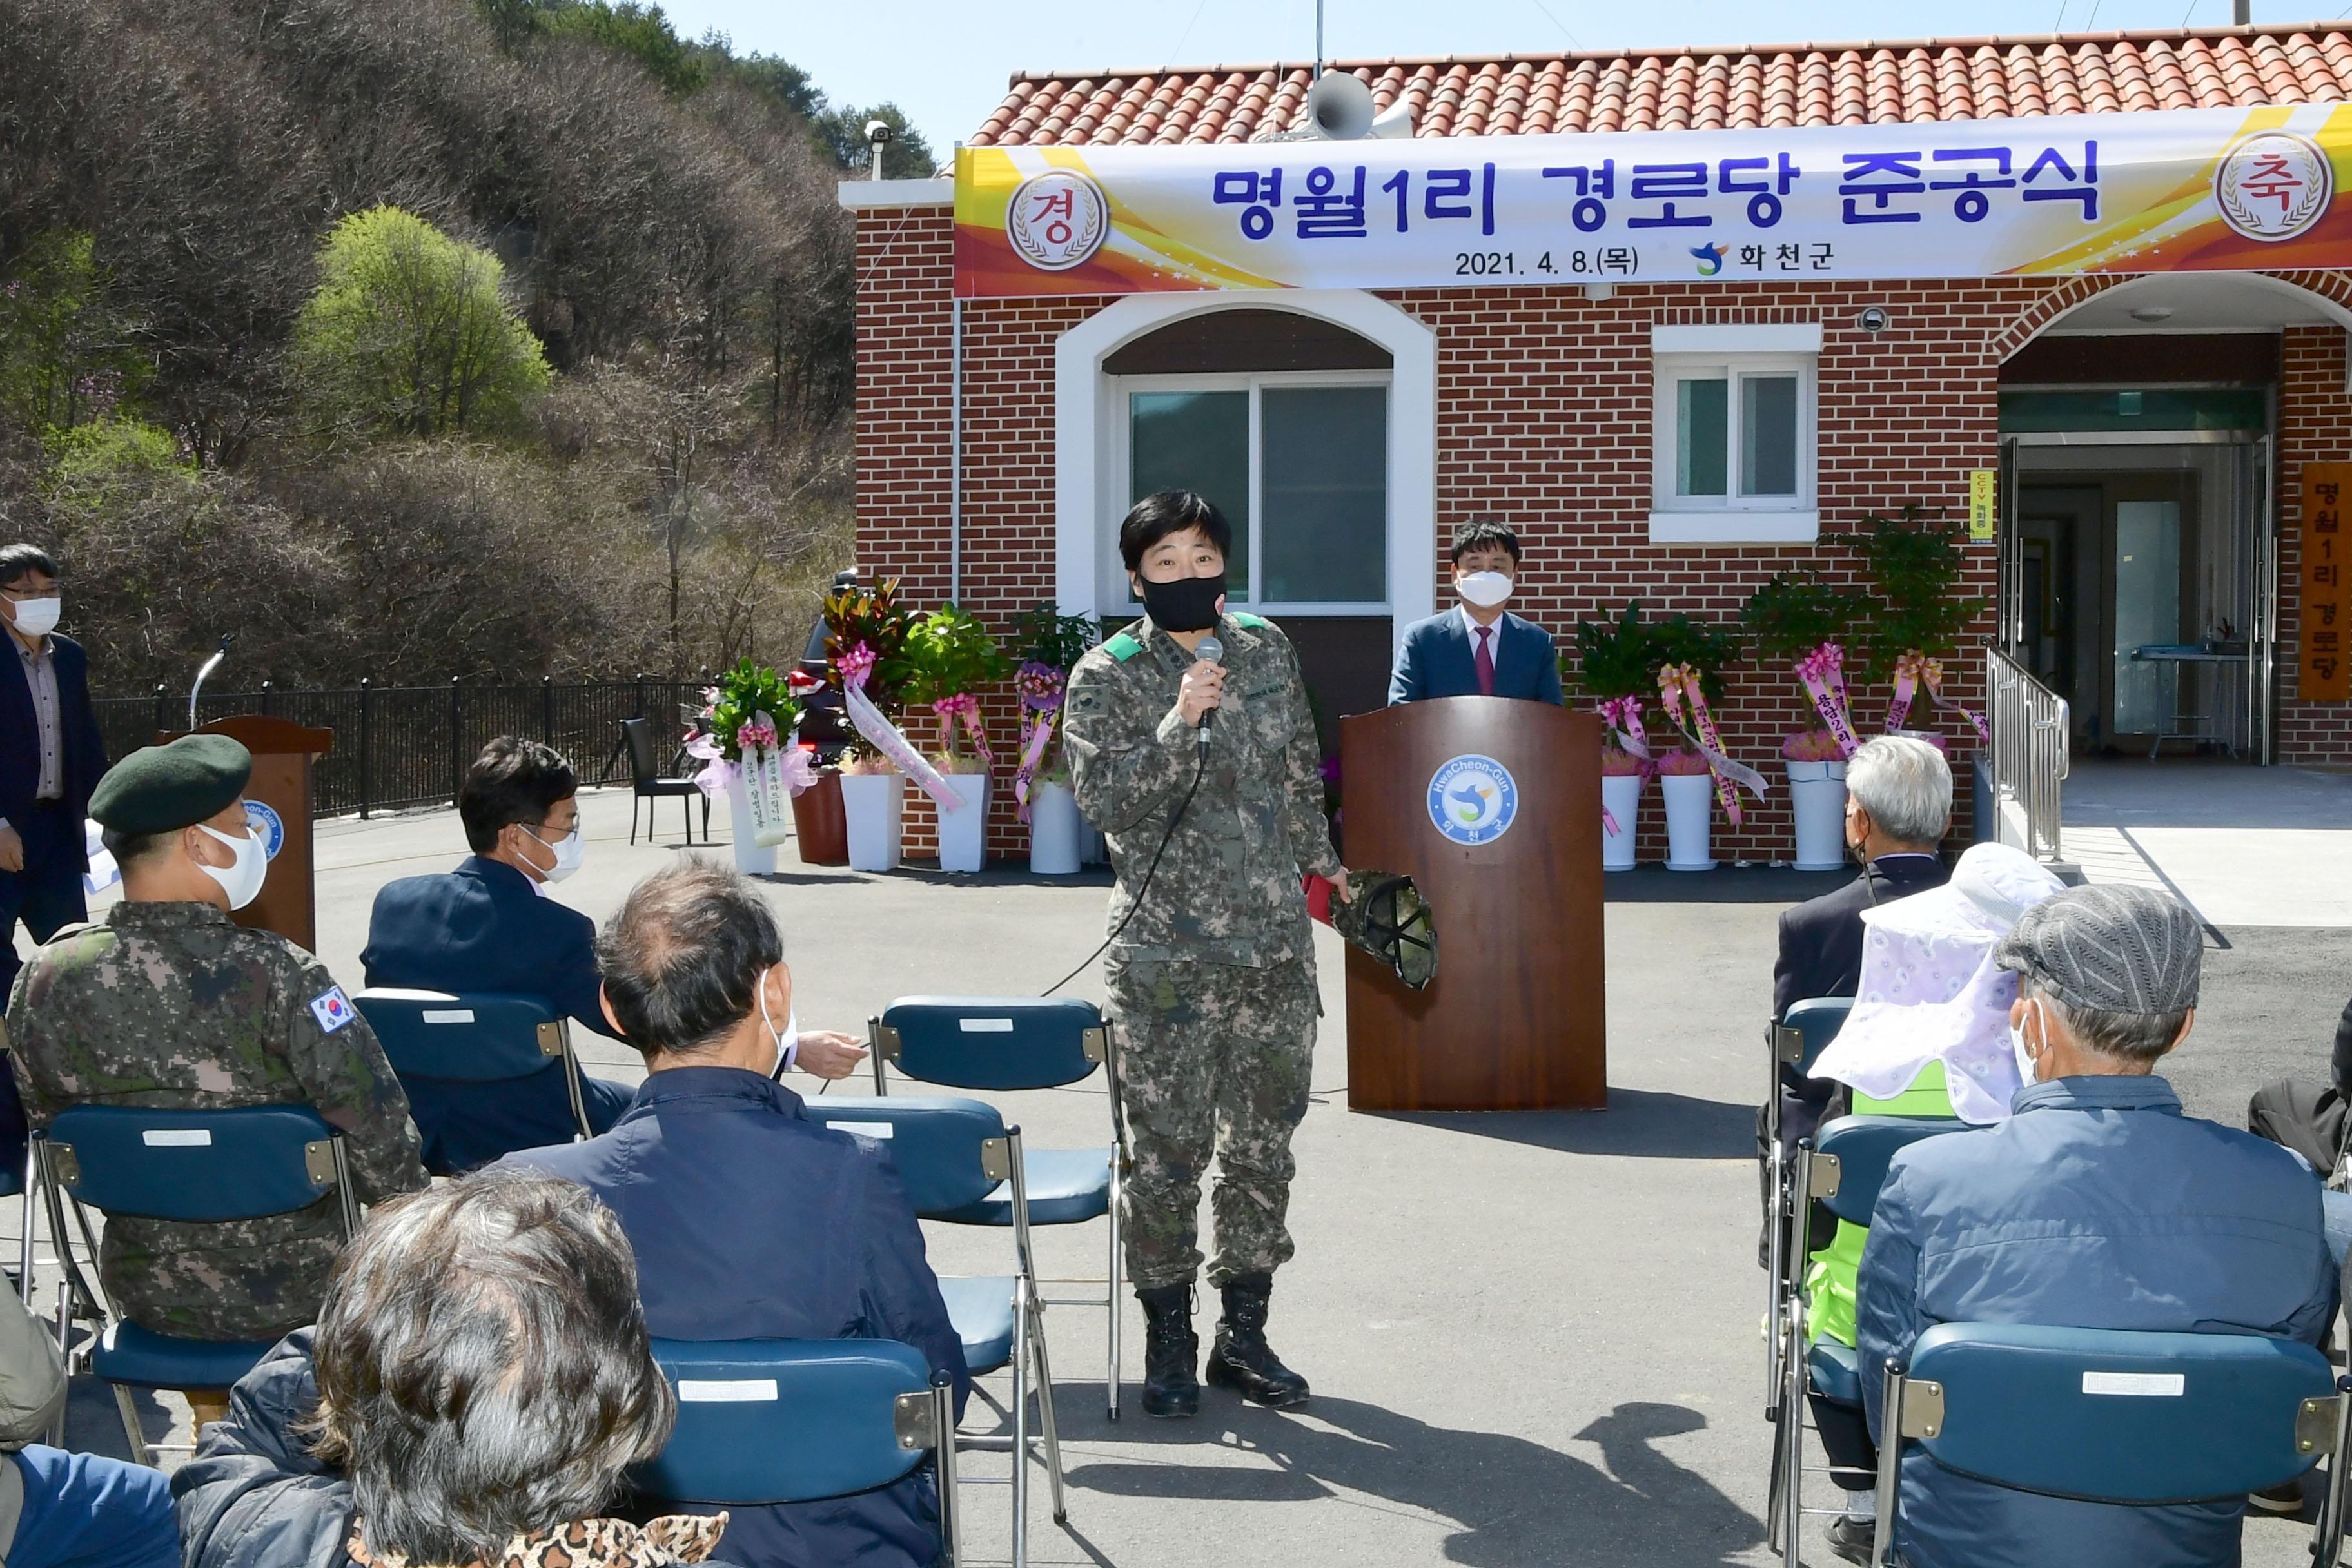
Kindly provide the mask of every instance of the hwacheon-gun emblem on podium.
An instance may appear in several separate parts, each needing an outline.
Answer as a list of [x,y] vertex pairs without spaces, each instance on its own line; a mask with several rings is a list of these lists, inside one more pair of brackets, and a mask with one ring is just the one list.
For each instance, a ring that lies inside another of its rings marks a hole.
[[1491,843],[1508,830],[1517,813],[1518,790],[1510,772],[1499,763],[1485,755],[1468,754],[1453,757],[1435,770],[1428,790],[1428,808],[1432,822],[1445,838],[1466,847]]

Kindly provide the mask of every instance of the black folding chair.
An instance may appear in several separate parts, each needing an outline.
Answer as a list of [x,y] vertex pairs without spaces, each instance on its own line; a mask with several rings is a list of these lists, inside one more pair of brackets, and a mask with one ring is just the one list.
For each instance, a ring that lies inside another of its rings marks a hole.
[[[654,724],[648,718],[637,717],[621,721],[633,781],[632,844],[636,843],[638,803],[646,803],[646,832],[649,838],[654,831],[653,809],[659,797],[679,796],[688,843],[694,843],[691,807],[685,797],[701,795],[703,843],[709,843],[709,798],[691,776],[662,774]],[[670,759],[673,769],[682,764],[682,750]]]

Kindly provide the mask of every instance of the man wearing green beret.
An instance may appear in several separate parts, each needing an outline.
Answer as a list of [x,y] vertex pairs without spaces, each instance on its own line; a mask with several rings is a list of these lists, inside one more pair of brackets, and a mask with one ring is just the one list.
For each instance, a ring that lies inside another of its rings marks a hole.
[[[35,1128],[78,1104],[213,1110],[270,1104],[309,1105],[344,1132],[358,1198],[372,1204],[428,1184],[406,1100],[373,1032],[321,963],[279,934],[236,926],[229,916],[258,895],[268,867],[263,843],[247,829],[243,796],[252,763],[245,746],[223,735],[192,735],[131,753],[104,776],[89,805],[122,872],[124,897],[102,922],[71,927],[53,938],[19,976],[7,1010],[14,1074]],[[105,1227],[99,1276],[122,1315],[152,1331],[217,1341],[270,1341],[313,1321],[341,1242],[340,1205],[331,1194],[300,1214],[213,1225],[115,1217]],[[201,1417],[219,1402],[191,1397]]]

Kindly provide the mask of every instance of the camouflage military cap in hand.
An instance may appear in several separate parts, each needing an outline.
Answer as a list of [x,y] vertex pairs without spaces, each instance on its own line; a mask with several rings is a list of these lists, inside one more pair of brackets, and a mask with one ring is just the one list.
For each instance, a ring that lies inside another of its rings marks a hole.
[[241,799],[251,773],[251,756],[245,745],[225,735],[188,734],[163,745],[142,748],[115,763],[100,781],[89,801],[89,815],[111,832],[135,835],[167,833],[205,821]]
[[1432,912],[1410,876],[1370,869],[1351,869],[1349,876],[1352,899],[1346,903],[1334,902],[1330,920],[1342,939],[1384,963],[1411,989],[1421,990],[1433,978],[1437,965],[1437,942]]

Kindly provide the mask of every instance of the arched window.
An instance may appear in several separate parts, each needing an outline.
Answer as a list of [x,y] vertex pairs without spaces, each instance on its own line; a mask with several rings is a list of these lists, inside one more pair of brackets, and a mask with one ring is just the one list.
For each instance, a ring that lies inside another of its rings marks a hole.
[[[1101,362],[1113,422],[1108,446],[1113,495],[1126,504],[1169,487],[1197,489],[1223,510],[1235,531],[1228,569],[1232,604],[1283,616],[1387,616],[1391,606],[1389,571],[1391,351],[1335,323],[1286,310],[1232,308],[1181,318],[1118,347]],[[1100,547],[1099,604],[1113,616],[1134,605],[1117,549],[1115,512]]]

